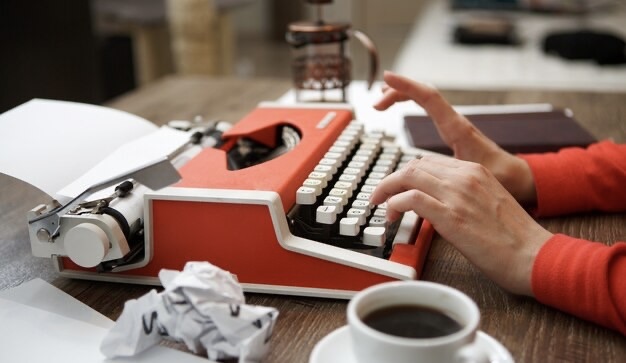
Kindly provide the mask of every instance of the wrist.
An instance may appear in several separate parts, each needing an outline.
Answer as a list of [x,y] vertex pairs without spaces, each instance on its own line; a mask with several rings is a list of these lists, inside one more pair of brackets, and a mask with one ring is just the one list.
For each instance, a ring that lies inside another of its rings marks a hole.
[[508,160],[501,164],[504,166],[496,176],[501,183],[518,202],[527,209],[536,206],[537,200],[536,189],[533,176],[532,171],[526,161],[521,158],[508,154],[506,156]]
[[520,267],[519,276],[524,276],[521,278],[520,293],[523,295],[534,297],[535,295],[532,289],[532,275],[535,262],[539,252],[546,242],[552,238],[553,234],[537,224],[538,230],[531,232],[529,239],[525,245],[525,250],[523,254],[520,254],[524,260],[519,266]]

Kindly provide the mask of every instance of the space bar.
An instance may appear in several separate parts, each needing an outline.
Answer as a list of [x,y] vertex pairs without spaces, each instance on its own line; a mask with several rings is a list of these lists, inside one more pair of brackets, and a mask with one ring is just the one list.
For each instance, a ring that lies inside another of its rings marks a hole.
[[414,211],[408,211],[404,213],[397,231],[394,237],[393,241],[393,245],[400,243],[405,244],[414,243],[419,226],[421,223],[421,219]]
[[435,231],[431,223],[427,220],[423,220],[419,229],[419,232],[414,242],[409,244],[399,243],[394,245],[389,260],[395,262],[415,268],[418,277],[420,276],[425,262],[426,256],[430,248],[431,242],[434,235]]

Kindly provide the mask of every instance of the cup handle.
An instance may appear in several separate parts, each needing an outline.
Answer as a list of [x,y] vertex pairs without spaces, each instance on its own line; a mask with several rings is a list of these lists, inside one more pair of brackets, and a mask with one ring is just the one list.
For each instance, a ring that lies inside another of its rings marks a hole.
[[457,353],[455,363],[489,363],[490,361],[488,352],[482,347],[475,343],[474,343],[463,346]]

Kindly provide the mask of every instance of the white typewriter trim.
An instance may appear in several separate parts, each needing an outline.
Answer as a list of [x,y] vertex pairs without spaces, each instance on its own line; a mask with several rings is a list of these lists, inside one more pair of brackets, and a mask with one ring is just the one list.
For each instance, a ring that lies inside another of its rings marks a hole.
[[[394,262],[296,236],[291,233],[279,194],[271,191],[191,188],[168,187],[158,191],[146,193],[146,210],[150,211],[150,200],[168,200],[241,204],[266,205],[269,210],[277,240],[283,248],[291,251],[368,271],[398,279],[416,279],[417,274],[414,268]],[[152,256],[152,237],[151,230],[148,226],[146,230],[146,255]],[[145,213],[145,225],[150,226],[152,217],[150,213]]]
[[[153,255],[153,238],[150,226],[152,222],[151,207],[151,200],[165,200],[262,205],[267,205],[272,220],[277,239],[283,248],[291,251],[368,271],[398,279],[407,280],[413,280],[417,278],[417,273],[415,269],[398,263],[295,236],[290,232],[279,194],[275,192],[267,191],[168,187],[158,191],[146,193],[145,198],[145,258],[143,262],[133,265],[133,267],[141,267],[147,264]],[[340,290],[291,286],[252,284],[241,283],[246,292],[277,293],[287,295],[310,296],[346,299],[354,295],[357,291]],[[103,273],[82,272],[62,269],[62,265],[58,259],[53,259],[55,267],[63,277],[116,282],[161,285],[157,277],[136,276],[113,272]]]

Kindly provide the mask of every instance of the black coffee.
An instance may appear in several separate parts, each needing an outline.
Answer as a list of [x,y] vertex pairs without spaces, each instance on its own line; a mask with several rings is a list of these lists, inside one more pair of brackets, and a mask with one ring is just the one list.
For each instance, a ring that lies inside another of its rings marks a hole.
[[370,313],[363,318],[364,323],[374,329],[384,333],[396,336],[411,338],[434,338],[449,335],[461,330],[462,326],[455,320],[442,312],[432,308],[416,305],[397,305],[383,308],[374,311]]

